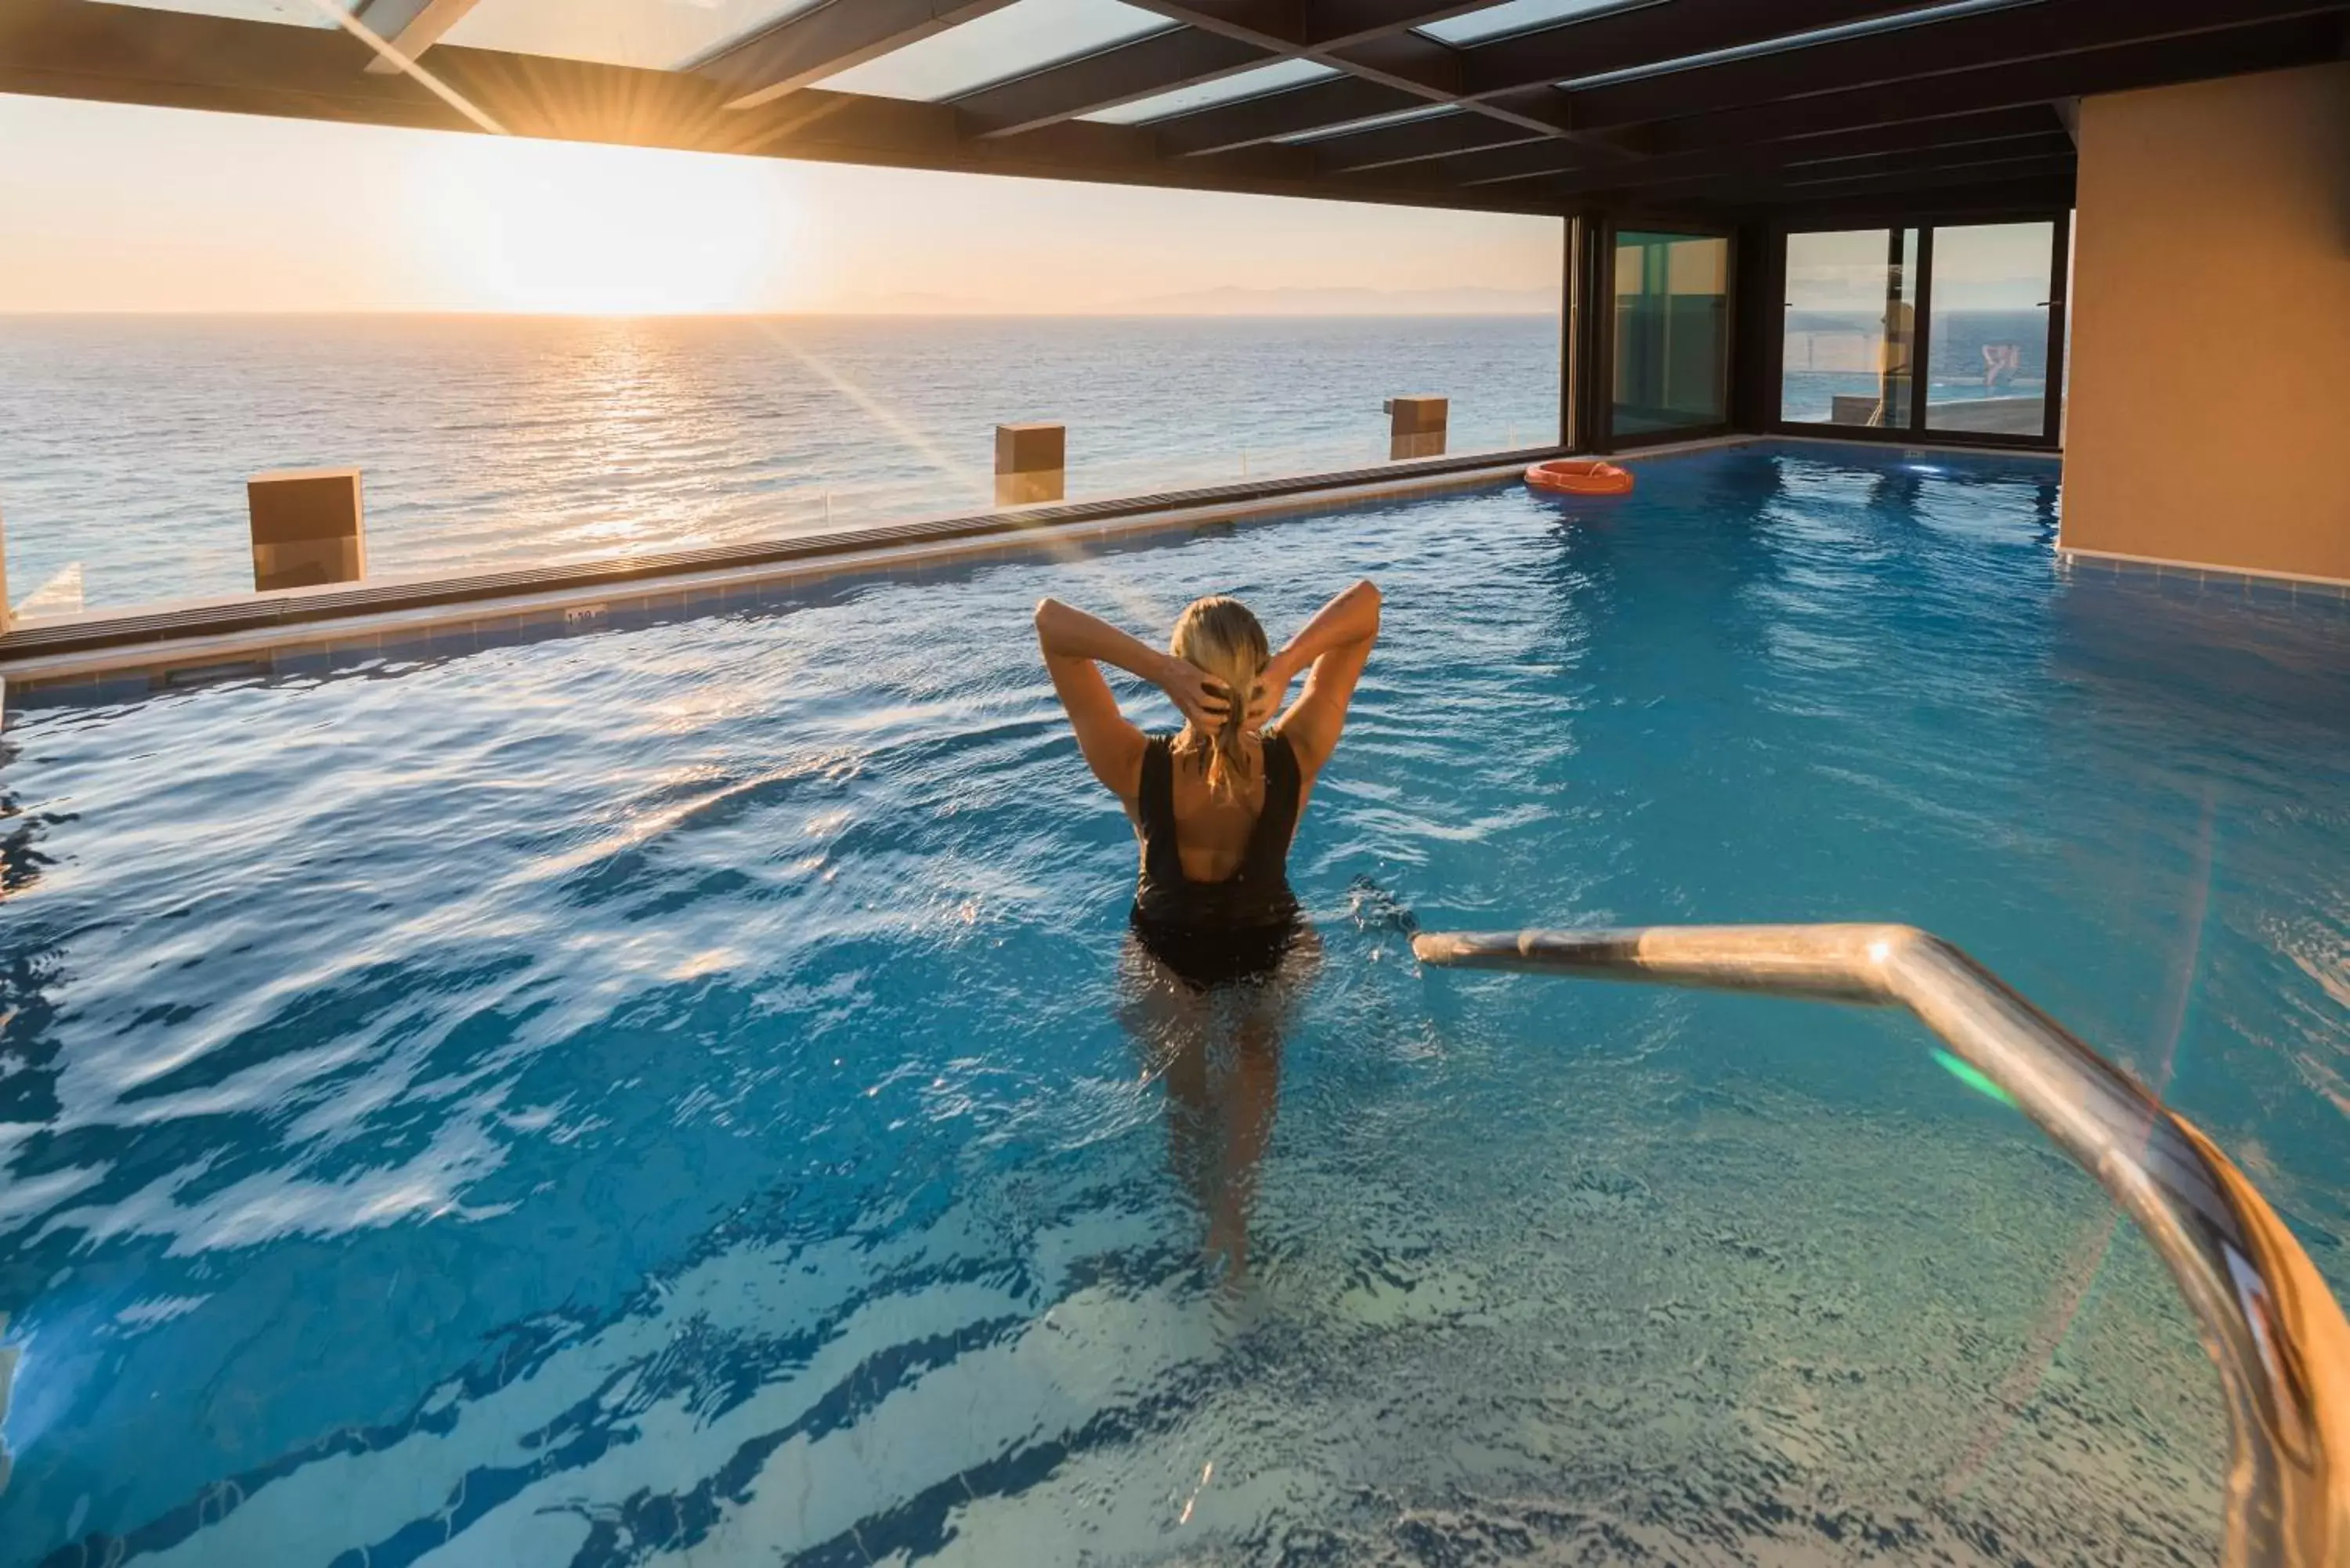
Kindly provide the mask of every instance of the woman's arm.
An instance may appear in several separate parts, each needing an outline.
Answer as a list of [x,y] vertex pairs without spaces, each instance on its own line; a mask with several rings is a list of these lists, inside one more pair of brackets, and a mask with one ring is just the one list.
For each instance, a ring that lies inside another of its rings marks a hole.
[[1039,602],[1034,619],[1046,667],[1089,768],[1105,785],[1130,805],[1137,796],[1145,737],[1122,713],[1098,666],[1107,663],[1159,685],[1187,718],[1211,731],[1222,724],[1227,711],[1222,687],[1188,662],[1154,649],[1097,618],[1049,597]]
[[1338,742],[1354,691],[1380,628],[1382,597],[1377,587],[1367,578],[1333,598],[1274,656],[1267,667],[1262,701],[1268,711],[1277,703],[1298,671],[1311,670],[1304,693],[1281,719],[1278,728],[1290,741],[1304,772],[1309,778],[1324,765]]

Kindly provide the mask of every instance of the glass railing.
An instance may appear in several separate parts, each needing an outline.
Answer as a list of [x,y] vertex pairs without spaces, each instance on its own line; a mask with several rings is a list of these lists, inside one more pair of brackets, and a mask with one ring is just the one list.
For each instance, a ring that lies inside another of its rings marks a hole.
[[[504,490],[446,495],[437,504],[416,501],[401,464],[380,477],[361,470],[358,494],[368,583],[393,583],[811,537],[891,524],[993,512],[1023,503],[1091,503],[1384,467],[1398,458],[1387,420],[1376,406],[1312,437],[1146,448],[1128,435],[1107,451],[1088,450],[1086,426],[1070,429],[1068,465],[1042,490],[1016,495],[1003,489],[984,453],[973,462],[878,457],[868,478],[843,462],[839,477],[697,472],[689,464],[614,479],[579,476],[580,486],[502,500]],[[89,613],[235,597],[255,590],[257,527],[220,497],[244,500],[240,476],[224,474],[197,518],[173,534],[135,525],[112,542],[82,530],[45,529],[21,509],[5,514],[14,625],[36,625]],[[1555,445],[1555,426],[1505,419],[1473,420],[1453,429],[1430,455],[1462,457]],[[445,492],[445,480],[417,486]]]

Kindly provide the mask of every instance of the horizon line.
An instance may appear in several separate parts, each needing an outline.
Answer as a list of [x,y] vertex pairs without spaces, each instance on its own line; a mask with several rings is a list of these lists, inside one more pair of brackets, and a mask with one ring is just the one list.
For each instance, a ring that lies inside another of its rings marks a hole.
[[1543,319],[1559,317],[1558,310],[1253,310],[1024,309],[1014,307],[956,309],[844,309],[826,308],[722,311],[570,311],[447,307],[253,308],[249,307],[114,307],[20,309],[0,306],[0,320],[85,319],[305,319],[372,317],[419,319],[671,320],[884,319],[1258,319],[1277,318],[1380,319]]

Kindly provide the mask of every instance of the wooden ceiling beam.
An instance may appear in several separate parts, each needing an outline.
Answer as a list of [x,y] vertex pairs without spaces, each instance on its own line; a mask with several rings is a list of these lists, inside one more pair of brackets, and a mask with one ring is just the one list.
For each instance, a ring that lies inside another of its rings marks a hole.
[[1672,0],[1597,15],[1462,47],[1465,91],[1471,96],[1487,96],[1638,68],[1934,7],[1948,0]]
[[2049,104],[2066,97],[2112,92],[2314,63],[2334,36],[2334,17],[2303,16],[2191,36],[2123,43],[2099,49],[1946,72],[1908,80],[1843,88],[1652,123],[1645,128],[1658,154],[1731,147],[2020,106]]
[[2133,0],[2125,6],[2107,0],[2043,0],[2039,3],[1804,46],[1783,51],[1573,90],[1567,96],[1577,123],[1592,126],[1640,124],[1982,69],[2010,69],[2033,62],[2113,48],[2126,44],[2234,29],[2256,22],[2339,13],[2341,0]]
[[1507,146],[1542,145],[1555,151],[1560,146],[1554,137],[1455,110],[1435,117],[1347,133],[1309,143],[1320,170],[1331,173],[1358,172],[1451,157],[1467,151]]
[[1150,123],[1149,128],[1170,156],[1196,156],[1222,152],[1421,107],[1423,99],[1385,85],[1343,75],[1303,86]]
[[400,72],[434,46],[478,4],[478,0],[369,0],[353,13],[354,19],[384,40],[392,53],[371,60],[366,69],[378,75]]
[[[2061,130],[2061,122],[2051,106],[2030,105],[1863,128],[1780,140],[1767,140],[1663,155],[1643,161],[1634,171],[1644,183],[1657,185],[1725,170],[1764,170],[1846,156],[1971,144]],[[1620,184],[1628,171],[1621,169],[1598,170],[1573,160],[1573,150],[1552,143],[1523,143],[1506,150],[1471,151],[1445,160],[1444,171],[1466,183],[1483,183],[1539,179],[1586,171],[1590,184]]]

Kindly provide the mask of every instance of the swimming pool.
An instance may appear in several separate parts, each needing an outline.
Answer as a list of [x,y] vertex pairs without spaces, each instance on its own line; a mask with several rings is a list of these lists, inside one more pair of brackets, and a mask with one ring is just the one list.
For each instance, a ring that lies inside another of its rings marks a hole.
[[[11,719],[0,980],[0,1300],[16,1369],[0,1563],[428,1563],[1674,1561],[2212,1559],[2222,1426],[2210,1372],[2148,1251],[2023,1123],[1937,1069],[1914,1027],[1876,1013],[1418,971],[1406,926],[1899,918],[1947,934],[2168,1095],[2248,1167],[2339,1289],[2350,1279],[2350,621],[2342,604],[2061,571],[2052,558],[2054,468],[1787,446],[1655,462],[1627,503],[1574,503],[1497,491],[1207,534],[1177,545],[862,584],[769,608]],[[1170,1165],[1165,1096],[1124,1027],[1116,971],[1134,856],[1126,823],[1083,774],[1032,649],[1025,612],[1045,592],[1139,623],[1213,588],[1248,596],[1279,632],[1355,575],[1386,587],[1387,633],[1292,861],[1327,952],[1288,1037],[1243,1289],[1201,1266],[1201,1221]]]

